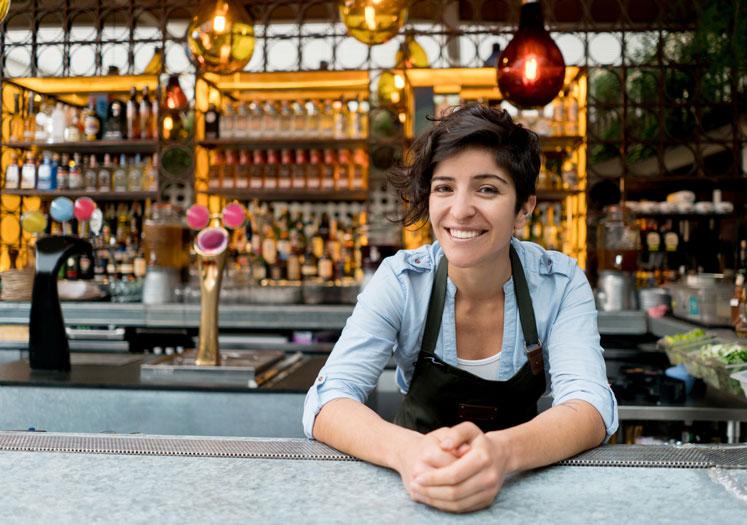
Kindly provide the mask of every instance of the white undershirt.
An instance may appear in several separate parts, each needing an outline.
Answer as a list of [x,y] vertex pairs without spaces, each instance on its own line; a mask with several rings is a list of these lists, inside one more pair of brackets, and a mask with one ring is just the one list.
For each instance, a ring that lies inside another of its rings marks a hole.
[[501,351],[495,354],[486,358],[474,360],[457,358],[457,368],[464,370],[472,374],[487,380],[497,380],[500,360]]

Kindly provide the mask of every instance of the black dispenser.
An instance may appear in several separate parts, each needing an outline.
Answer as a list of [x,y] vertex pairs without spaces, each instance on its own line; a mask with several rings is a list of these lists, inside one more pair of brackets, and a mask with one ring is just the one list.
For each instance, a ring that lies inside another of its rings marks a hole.
[[36,271],[34,279],[29,328],[29,358],[31,370],[70,371],[70,354],[57,287],[57,276],[63,262],[72,255],[87,254],[93,261],[92,245],[87,241],[76,237],[66,236],[50,236],[36,240]]

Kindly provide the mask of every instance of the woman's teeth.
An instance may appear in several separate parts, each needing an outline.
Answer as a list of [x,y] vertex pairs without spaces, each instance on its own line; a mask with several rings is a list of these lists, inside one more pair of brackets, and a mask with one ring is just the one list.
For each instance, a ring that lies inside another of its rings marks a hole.
[[452,237],[459,239],[470,239],[478,236],[483,232],[475,230],[463,230],[449,229],[448,231]]

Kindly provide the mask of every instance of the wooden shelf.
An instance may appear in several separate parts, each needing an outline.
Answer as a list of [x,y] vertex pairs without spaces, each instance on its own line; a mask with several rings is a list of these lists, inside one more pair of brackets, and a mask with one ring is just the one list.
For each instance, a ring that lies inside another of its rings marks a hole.
[[239,200],[249,200],[256,199],[264,201],[365,201],[368,197],[368,190],[354,191],[332,191],[290,190],[263,190],[241,189],[230,189],[222,188],[220,189],[209,189],[205,193],[222,196]]
[[562,201],[566,198],[570,196],[580,194],[584,192],[581,190],[537,190],[537,201]]
[[275,139],[265,138],[254,139],[242,138],[220,138],[218,139],[207,139],[198,141],[197,145],[207,148],[215,148],[238,147],[249,149],[263,149],[302,148],[306,147],[317,148],[336,148],[365,147],[367,144],[367,139],[344,139],[322,138],[299,138],[295,139],[279,138]]
[[157,151],[158,142],[153,140],[98,140],[96,141],[88,141],[56,143],[34,142],[19,142],[3,143],[4,147],[19,149],[34,149],[70,153],[92,154],[105,153],[117,154],[154,153]]
[[69,197],[74,198],[87,196],[95,200],[106,201],[129,200],[140,200],[153,199],[157,197],[157,191],[134,191],[106,192],[83,190],[47,190],[25,189],[3,189],[2,193],[7,195],[28,196],[35,196],[46,199],[50,199],[58,197]]
[[539,136],[540,142],[540,147],[543,152],[550,152],[560,150],[575,148],[582,144],[585,137],[573,135],[569,135],[567,136]]

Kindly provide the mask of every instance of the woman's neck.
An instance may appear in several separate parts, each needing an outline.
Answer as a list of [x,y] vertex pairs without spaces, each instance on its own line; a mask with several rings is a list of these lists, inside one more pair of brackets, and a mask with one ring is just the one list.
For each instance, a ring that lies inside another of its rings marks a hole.
[[503,286],[511,276],[511,268],[508,248],[500,256],[497,261],[493,261],[478,266],[466,268],[458,268],[449,264],[448,273],[450,278],[455,285],[461,298],[470,302],[479,301],[503,300]]

